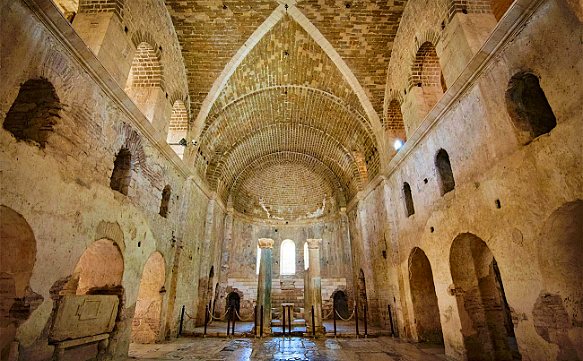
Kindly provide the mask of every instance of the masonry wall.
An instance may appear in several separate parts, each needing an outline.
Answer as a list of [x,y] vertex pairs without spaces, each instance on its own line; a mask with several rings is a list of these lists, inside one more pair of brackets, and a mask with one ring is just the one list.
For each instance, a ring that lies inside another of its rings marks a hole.
[[[36,242],[36,257],[29,288],[42,301],[15,332],[22,360],[50,360],[55,347],[48,344],[48,336],[59,292],[67,282],[84,250],[95,241],[104,238],[111,239],[121,251],[124,261],[120,311],[107,353],[114,357],[127,356],[132,319],[144,264],[150,255],[157,251],[164,255],[165,277],[160,329],[160,339],[176,332],[180,304],[188,304],[194,310],[196,299],[196,288],[192,286],[199,278],[200,246],[204,229],[204,215],[208,201],[207,192],[196,177],[188,174],[180,160],[164,142],[156,139],[156,132],[148,121],[127,98],[121,89],[108,81],[109,75],[101,70],[90,53],[73,54],[23,2],[12,2],[2,8],[2,34],[11,34],[11,42],[2,41],[0,104],[0,120],[2,124],[17,95],[21,84],[29,79],[44,78],[53,85],[62,107],[56,114],[56,122],[44,148],[27,141],[18,141],[4,128],[0,130],[2,174],[0,203],[22,215],[32,229]],[[110,182],[115,156],[123,145],[133,152],[134,164],[127,196],[110,189]],[[168,184],[172,190],[167,218],[159,214],[162,190]],[[68,27],[63,18],[53,17],[59,27]],[[68,41],[80,41],[74,33],[69,35]],[[55,15],[56,9],[49,9],[49,15]]]
[[[399,304],[399,330],[402,337],[417,339],[414,311],[411,298],[408,261],[413,247],[420,247],[426,254],[431,264],[447,354],[456,359],[464,359],[468,351],[460,331],[464,326],[464,316],[456,303],[457,288],[452,279],[450,264],[450,248],[457,235],[468,233],[475,235],[485,242],[497,261],[510,310],[520,353],[525,358],[536,360],[583,356],[577,312],[568,314],[573,324],[558,326],[548,320],[541,323],[539,316],[545,302],[552,303],[541,264],[565,252],[578,252],[576,248],[564,249],[568,243],[540,254],[540,249],[545,243],[544,228],[557,210],[579,202],[583,198],[581,169],[583,150],[579,135],[583,129],[582,88],[576,80],[583,75],[582,50],[577,43],[582,24],[563,1],[543,1],[520,4],[521,8],[537,3],[533,15],[511,35],[510,39],[482,69],[468,69],[479,74],[451,104],[437,104],[442,113],[433,111],[421,124],[424,134],[409,134],[409,142],[391,163],[379,186],[373,183],[354,208],[349,207],[355,263],[368,256],[372,260],[367,276],[367,289],[372,276],[374,280],[375,297],[368,302],[389,298],[398,288],[400,295],[393,295]],[[510,77],[520,71],[529,71],[537,75],[557,120],[556,128],[524,145],[506,110],[505,94]],[[440,148],[448,152],[455,179],[455,189],[442,197],[434,158]],[[385,221],[398,231],[389,234],[390,261],[383,265],[378,256],[386,246],[380,239],[383,231],[375,230],[382,208],[379,196],[389,205]],[[403,182],[410,183],[416,214],[407,217],[403,192]],[[567,291],[556,291],[563,294],[564,302],[559,308],[567,311],[572,298]],[[566,336],[560,340],[547,335],[550,329]],[[417,18],[425,18],[424,13],[417,13]]]

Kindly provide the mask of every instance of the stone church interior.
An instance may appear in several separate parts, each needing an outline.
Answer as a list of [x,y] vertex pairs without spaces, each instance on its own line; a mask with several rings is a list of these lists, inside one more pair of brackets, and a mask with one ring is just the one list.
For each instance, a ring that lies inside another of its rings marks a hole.
[[5,0],[0,3],[0,122],[0,353],[2,361],[167,359],[220,360],[583,360],[583,2],[577,0]]

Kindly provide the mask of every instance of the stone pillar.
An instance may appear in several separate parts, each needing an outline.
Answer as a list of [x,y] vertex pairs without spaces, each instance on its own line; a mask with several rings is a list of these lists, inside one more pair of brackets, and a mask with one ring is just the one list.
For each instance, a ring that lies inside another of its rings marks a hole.
[[[307,317],[306,321],[307,325],[307,333],[311,335],[312,333],[312,328],[314,328],[317,335],[324,335],[325,331],[324,327],[322,325],[322,306],[321,283],[320,260],[320,247],[321,239],[308,239],[309,267],[307,271],[308,289],[308,297],[309,304],[305,313]],[[312,324],[312,318],[311,309],[313,305],[314,311],[314,324]]]
[[260,335],[260,318],[261,307],[263,304],[263,335],[267,335],[271,334],[271,299],[272,277],[272,250],[274,242],[272,239],[266,238],[260,238],[258,242],[260,250],[260,262],[257,293],[257,316],[255,334]]

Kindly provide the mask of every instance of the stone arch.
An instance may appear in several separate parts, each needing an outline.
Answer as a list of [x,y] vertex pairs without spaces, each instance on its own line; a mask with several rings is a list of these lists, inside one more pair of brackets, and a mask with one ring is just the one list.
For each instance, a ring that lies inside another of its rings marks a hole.
[[170,185],[166,185],[162,191],[160,208],[159,211],[159,215],[165,218],[168,216],[170,202],[171,196],[171,189]]
[[187,145],[186,139],[189,127],[189,118],[188,111],[183,100],[176,100],[173,104],[169,127],[168,131],[167,142],[179,157],[183,159],[185,149]]
[[405,203],[405,208],[407,216],[408,217],[409,217],[415,213],[414,205],[412,195],[411,189],[410,185],[406,182],[404,182],[403,187],[403,195]]
[[506,92],[505,99],[508,113],[514,126],[518,133],[519,141],[524,144],[527,144],[535,138],[539,136],[550,132],[557,124],[555,116],[536,75],[528,72],[519,72],[510,79]]
[[434,43],[425,40],[418,49],[411,67],[408,87],[415,96],[421,119],[432,109],[442,96],[447,89]]
[[37,78],[28,80],[21,85],[19,92],[11,107],[6,115],[3,125],[3,128],[8,131],[19,141],[26,141],[44,148],[48,141],[50,134],[54,131],[54,127],[58,122],[61,117],[60,113],[62,106],[52,83],[45,78]]
[[435,164],[438,174],[438,179],[440,188],[441,196],[451,191],[455,188],[455,181],[448,153],[444,149],[440,149],[437,153],[435,159]]
[[132,325],[131,340],[136,343],[153,343],[161,339],[161,317],[163,301],[163,296],[166,291],[164,287],[165,279],[165,260],[161,253],[156,251],[150,255],[144,266],[137,299],[135,309]]
[[537,245],[538,261],[542,277],[543,289],[535,304],[533,312],[533,319],[536,331],[545,341],[557,345],[559,349],[556,360],[574,360],[578,359],[576,347],[578,347],[579,356],[583,354],[583,347],[576,335],[583,335],[583,314],[580,309],[583,304],[583,285],[581,281],[583,270],[583,200],[576,200],[564,204],[553,212],[545,222]]
[[15,339],[18,327],[29,318],[32,313],[42,302],[43,298],[32,291],[30,287],[30,280],[36,260],[36,240],[32,229],[23,216],[7,206],[0,205],[0,281],[2,289],[0,293],[0,334],[0,356],[3,360],[10,354],[10,345]]
[[410,253],[408,262],[409,272],[409,283],[413,307],[414,323],[413,327],[416,327],[418,341],[423,342],[430,342],[443,343],[443,335],[441,327],[440,314],[434,283],[431,265],[425,253],[422,249],[415,247]]
[[122,147],[116,155],[114,162],[114,166],[110,180],[110,188],[123,194],[124,195],[128,195],[128,193],[131,181],[131,174],[133,166],[132,159],[132,155],[130,151],[126,148]]
[[[240,314],[240,306],[242,298],[242,295],[235,291],[231,291],[226,297],[226,302],[225,311],[227,311],[232,307],[234,307],[237,313]],[[240,319],[236,315],[232,315],[238,320]]]
[[73,274],[73,278],[77,283],[75,292],[77,295],[105,293],[109,294],[111,290],[120,289],[122,285],[122,280],[124,269],[124,260],[121,251],[116,243],[109,239],[103,238],[94,242],[84,251],[75,267]]
[[510,309],[506,299],[503,283],[498,265],[491,251],[483,240],[471,233],[462,233],[455,238],[450,249],[450,266],[455,296],[460,314],[462,333],[467,354],[468,360],[508,360],[521,359],[518,351]]
[[[384,126],[388,141],[391,146],[392,144],[396,151],[405,143],[407,139],[405,127],[403,117],[401,110],[401,102],[395,98],[390,101],[387,108]],[[397,141],[400,141],[400,146],[398,147],[393,144]]]
[[344,290],[335,290],[331,296],[333,303],[333,310],[339,314],[342,318],[347,319],[350,315],[350,309],[348,304],[349,300],[348,301],[348,296]]

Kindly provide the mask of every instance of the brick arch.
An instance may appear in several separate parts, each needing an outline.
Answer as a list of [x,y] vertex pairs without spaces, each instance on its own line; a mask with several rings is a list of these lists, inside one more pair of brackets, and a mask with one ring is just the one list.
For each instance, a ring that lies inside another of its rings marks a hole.
[[129,150],[132,155],[132,165],[136,167],[135,170],[146,168],[146,156],[144,151],[141,137],[132,127],[123,122],[121,127],[118,131],[119,137],[118,139],[122,140],[119,148],[125,148]]
[[410,89],[416,86],[426,87],[430,86],[441,87],[442,82],[441,79],[441,68],[439,63],[439,59],[434,43],[430,41],[425,41],[418,48],[411,67],[411,73],[409,77],[409,89]]
[[456,13],[471,14],[493,14],[497,21],[504,15],[514,0],[490,0],[486,1],[482,0],[450,0],[448,6],[448,21],[450,21]]
[[404,125],[403,116],[401,111],[401,107],[402,101],[396,98],[394,98],[388,103],[385,120],[383,125],[385,130],[392,131],[401,131],[404,133],[405,129]]
[[78,13],[97,13],[114,12],[121,20],[123,17],[123,11],[125,4],[125,0],[79,0],[78,9]]
[[143,41],[135,45],[136,49],[130,70],[126,86],[126,88],[145,87],[155,87],[157,86],[164,89],[164,81],[163,68],[161,60],[161,55],[159,49],[154,42]]

